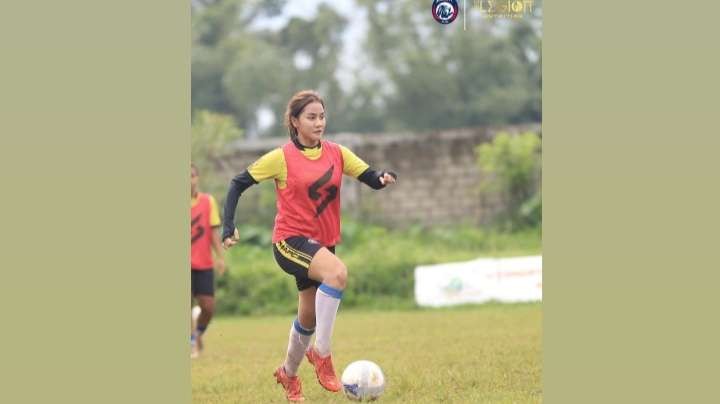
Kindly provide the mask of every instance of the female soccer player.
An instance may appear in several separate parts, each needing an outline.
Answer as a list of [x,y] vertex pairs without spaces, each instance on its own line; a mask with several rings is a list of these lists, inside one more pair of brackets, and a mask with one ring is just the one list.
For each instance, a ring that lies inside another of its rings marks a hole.
[[[250,186],[264,180],[273,179],[276,185],[277,211],[272,241],[275,260],[284,271],[295,277],[299,297],[298,314],[291,327],[285,362],[274,373],[278,384],[282,384],[288,401],[300,401],[304,399],[297,371],[304,354],[314,366],[319,383],[327,390],[337,392],[342,388],[332,365],[330,341],[337,312],[346,284],[347,270],[343,262],[334,255],[335,247],[340,241],[340,188],[343,173],[354,177],[375,189],[380,189],[395,182],[396,174],[372,169],[347,148],[322,139],[326,125],[324,102],[320,95],[312,90],[297,92],[289,101],[284,118],[291,139],[283,146],[269,152],[250,165],[247,170],[233,178],[227,195],[223,218],[223,245],[228,248],[237,243],[238,233],[234,225],[235,210],[240,194]],[[316,336],[314,346],[309,348],[313,332]]]
[[[191,306],[193,298],[196,299],[201,310],[196,321],[192,321],[191,342],[191,358],[197,358],[203,349],[203,342],[202,337],[212,318],[215,306],[214,291],[214,268],[221,276],[225,271],[225,264],[219,235],[217,229],[220,225],[220,220],[217,205],[212,195],[199,192],[199,172],[197,167],[191,163]],[[215,261],[212,255],[213,250],[215,254]]]

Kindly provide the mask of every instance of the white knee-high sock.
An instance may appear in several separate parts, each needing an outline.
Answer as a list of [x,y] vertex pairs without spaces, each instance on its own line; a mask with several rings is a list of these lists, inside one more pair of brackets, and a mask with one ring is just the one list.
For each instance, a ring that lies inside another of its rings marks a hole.
[[316,316],[316,333],[315,348],[322,358],[329,355],[331,351],[331,339],[338,308],[342,297],[342,291],[331,287],[325,284],[321,284],[317,291],[315,304]]
[[288,348],[284,366],[287,375],[291,377],[295,376],[305,353],[309,346],[314,329],[309,330],[302,327],[297,319],[295,319],[290,329]]

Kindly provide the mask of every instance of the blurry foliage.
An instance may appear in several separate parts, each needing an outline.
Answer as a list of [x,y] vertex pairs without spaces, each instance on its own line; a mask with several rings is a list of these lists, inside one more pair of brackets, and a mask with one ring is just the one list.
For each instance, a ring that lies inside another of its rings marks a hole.
[[[283,135],[282,118],[286,102],[292,94],[301,89],[312,88],[319,89],[332,106],[341,98],[340,86],[334,75],[338,62],[338,56],[342,46],[341,35],[348,22],[328,5],[320,5],[316,16],[311,22],[294,16],[280,31],[260,30],[251,30],[250,25],[257,17],[278,15],[286,1],[255,1],[219,0],[208,4],[194,8],[192,16],[192,109],[208,109],[233,115],[241,127],[251,135],[259,132],[257,113],[262,109],[270,110],[275,122],[262,134]],[[309,61],[310,67],[300,69],[294,62],[298,57]]]
[[[202,191],[213,194],[217,199],[221,194],[224,198],[228,183],[222,178],[232,175],[233,168],[222,166],[223,160],[218,157],[225,151],[228,144],[243,137],[243,131],[238,128],[232,116],[202,110],[194,114],[191,127],[191,160],[198,168],[200,172],[200,182],[199,186]],[[225,176],[215,175],[218,171],[228,174]],[[213,175],[205,175],[212,172]]]
[[540,225],[542,212],[540,186],[541,168],[541,139],[537,134],[528,132],[514,136],[504,133],[498,134],[491,143],[485,143],[477,146],[478,163],[484,175],[481,191],[487,195],[499,197],[503,207],[500,218],[501,224],[511,228]]
[[[386,98],[388,120],[386,128],[420,130],[509,123],[540,122],[540,60],[529,55],[540,53],[540,36],[527,19],[514,20],[506,31],[501,33],[492,19],[471,19],[464,31],[460,25],[445,26],[434,22],[427,9],[409,1],[359,0],[367,8],[370,24],[368,45],[375,67],[380,69],[385,76],[383,80],[394,89]],[[399,20],[413,23],[398,24]]]
[[[328,132],[350,131],[363,133],[399,130],[427,130],[481,125],[539,122],[541,118],[540,96],[541,86],[541,33],[533,24],[539,17],[497,22],[468,13],[467,31],[458,23],[447,26],[435,23],[427,6],[421,6],[415,1],[355,0],[358,15],[366,14],[368,21],[367,37],[363,39],[362,52],[353,56],[351,71],[344,73],[353,77],[352,89],[344,91],[337,75],[343,43],[342,38],[349,21],[326,4],[320,4],[312,19],[293,17],[277,30],[253,28],[252,23],[260,17],[278,16],[285,4],[284,0],[207,0],[192,2],[192,110],[206,109],[232,115],[249,136],[284,136],[282,117],[287,99],[298,90],[311,87],[318,90],[326,97],[328,113]],[[269,128],[259,128],[258,115],[259,110],[270,111],[275,120]]]

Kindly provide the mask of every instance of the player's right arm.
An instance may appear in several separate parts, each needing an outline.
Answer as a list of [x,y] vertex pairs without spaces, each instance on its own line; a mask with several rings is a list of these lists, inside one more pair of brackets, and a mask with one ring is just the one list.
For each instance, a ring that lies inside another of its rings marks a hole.
[[246,189],[253,185],[268,179],[277,179],[281,174],[285,165],[284,156],[281,148],[277,148],[265,154],[252,164],[244,171],[236,176],[231,180],[225,203],[223,214],[223,221],[222,242],[224,247],[228,248],[237,243],[239,235],[234,223],[235,212],[239,198]]
[[384,188],[389,184],[395,183],[397,179],[397,174],[391,171],[380,171],[373,169],[366,163],[351,151],[344,146],[340,145],[344,164],[343,171],[344,174],[349,175],[355,178],[376,190]]

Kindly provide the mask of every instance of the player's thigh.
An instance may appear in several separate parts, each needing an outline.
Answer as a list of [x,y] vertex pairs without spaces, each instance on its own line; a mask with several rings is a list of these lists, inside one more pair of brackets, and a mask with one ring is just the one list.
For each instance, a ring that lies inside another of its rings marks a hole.
[[318,287],[321,282],[311,279],[308,275],[308,270],[313,257],[322,246],[302,236],[293,236],[273,244],[274,257],[280,268],[285,272],[295,277],[297,289],[301,291],[314,287]]
[[315,254],[310,263],[308,273],[310,278],[321,282],[340,276],[344,278],[346,276],[347,270],[343,262],[327,248],[323,247]]

